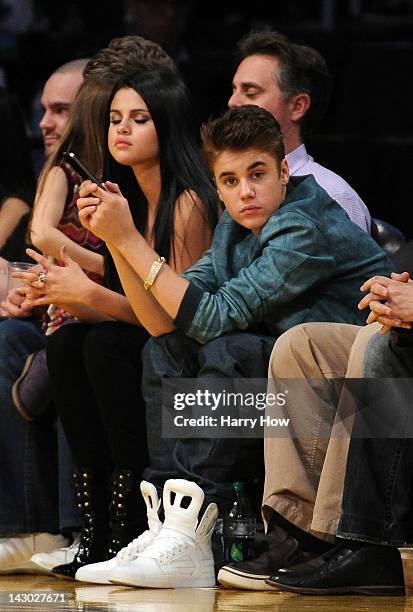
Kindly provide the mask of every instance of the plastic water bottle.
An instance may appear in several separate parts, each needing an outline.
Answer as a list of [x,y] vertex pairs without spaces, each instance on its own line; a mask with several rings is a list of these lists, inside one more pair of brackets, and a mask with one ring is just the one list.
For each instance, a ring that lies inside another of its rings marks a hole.
[[245,494],[245,490],[244,483],[236,482],[232,485],[236,493],[236,500],[231,510],[224,519],[224,553],[225,563],[230,563],[254,559],[254,547],[256,528],[256,519],[250,503]]

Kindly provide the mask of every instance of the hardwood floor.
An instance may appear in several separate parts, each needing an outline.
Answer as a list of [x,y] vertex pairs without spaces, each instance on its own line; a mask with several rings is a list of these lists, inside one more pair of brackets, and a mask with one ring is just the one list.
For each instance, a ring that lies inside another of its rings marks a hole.
[[[352,596],[335,597],[303,596],[275,591],[261,592],[243,591],[220,588],[214,589],[178,589],[174,590],[140,589],[118,586],[91,585],[84,583],[61,580],[46,576],[0,576],[0,611],[23,610],[35,610],[39,612],[78,610],[84,612],[106,610],[112,612],[178,612],[187,611],[202,612],[223,611],[227,612],[264,610],[311,612],[316,610],[320,612],[335,611],[375,612],[386,610],[393,612],[413,610],[413,597],[374,597]],[[46,599],[46,603],[41,603],[41,599]],[[51,601],[47,603],[47,595]]]

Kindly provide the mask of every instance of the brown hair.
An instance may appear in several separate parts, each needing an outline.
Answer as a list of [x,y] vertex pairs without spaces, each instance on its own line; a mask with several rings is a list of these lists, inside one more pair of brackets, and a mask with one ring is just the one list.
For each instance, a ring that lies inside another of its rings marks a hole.
[[253,105],[245,105],[228,110],[218,118],[212,119],[202,126],[201,133],[204,153],[211,170],[217,156],[224,151],[244,151],[248,149],[258,149],[266,152],[275,158],[280,170],[281,162],[285,156],[283,141],[280,126],[278,122],[271,113],[260,107]]
[[121,76],[134,73],[142,69],[153,68],[177,72],[177,68],[174,62],[161,46],[154,42],[139,36],[132,35],[115,38],[111,40],[107,48],[100,50],[88,63],[84,71],[84,78],[90,78],[90,77],[107,80],[113,83]]
[[300,122],[302,134],[307,134],[312,131],[324,114],[329,100],[331,85],[331,77],[325,61],[319,52],[311,47],[291,42],[287,37],[274,30],[251,31],[238,42],[238,60],[241,61],[253,55],[264,55],[276,57],[280,63],[275,75],[279,87],[286,100],[297,94],[307,93],[310,97],[312,103]]

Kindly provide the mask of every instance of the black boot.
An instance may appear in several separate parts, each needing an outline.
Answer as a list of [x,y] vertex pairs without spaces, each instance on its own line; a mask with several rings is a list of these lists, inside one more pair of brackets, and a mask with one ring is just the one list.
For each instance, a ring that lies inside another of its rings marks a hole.
[[84,469],[74,474],[74,483],[76,500],[82,526],[80,537],[79,549],[71,563],[60,565],[52,569],[52,573],[59,577],[74,579],[78,569],[85,565],[106,560],[107,555],[109,528],[109,519],[108,508],[109,494],[106,477],[101,474],[99,476],[89,469]]
[[119,551],[135,538],[139,536],[147,527],[146,514],[146,508],[139,487],[141,476],[130,470],[123,469],[116,471],[113,478],[112,491],[112,495],[110,507],[110,533],[107,558],[109,559],[116,555]]

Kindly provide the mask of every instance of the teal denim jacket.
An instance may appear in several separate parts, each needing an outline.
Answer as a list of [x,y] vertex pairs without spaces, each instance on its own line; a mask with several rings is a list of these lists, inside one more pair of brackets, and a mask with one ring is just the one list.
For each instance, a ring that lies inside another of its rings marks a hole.
[[317,184],[312,175],[291,178],[285,200],[279,209],[273,214],[257,236],[239,225],[225,212],[215,231],[211,247],[200,260],[183,274],[190,282],[174,323],[190,337],[203,344],[228,332],[244,330],[257,330],[276,337],[296,324],[311,321],[342,322],[363,325],[368,313],[357,310],[357,305],[362,296],[359,289],[364,281],[377,274],[388,276],[393,271],[391,262],[378,244],[367,234],[352,222],[345,211]]

